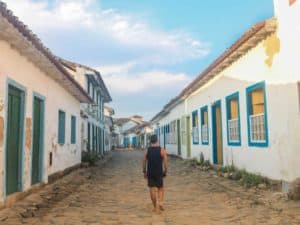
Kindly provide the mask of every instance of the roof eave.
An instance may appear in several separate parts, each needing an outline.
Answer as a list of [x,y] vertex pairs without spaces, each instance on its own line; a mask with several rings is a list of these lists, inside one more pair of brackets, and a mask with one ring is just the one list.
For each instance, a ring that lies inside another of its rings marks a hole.
[[257,24],[253,27],[247,32],[236,42],[229,48],[218,58],[205,70],[189,85],[183,90],[179,96],[186,98],[192,93],[200,87],[219,74],[243,56],[250,50],[255,47],[268,36],[276,31],[277,26],[277,22],[275,18],[273,18],[266,21]]
[[258,23],[249,30],[238,40],[219,57],[193,81],[175,98],[170,101],[162,110],[151,119],[151,123],[156,123],[159,119],[166,115],[177,105],[185,99],[191,94],[228,67],[234,62],[238,60],[241,57],[245,55],[248,51],[256,46],[269,35],[275,32],[277,28],[277,21],[275,18],[271,18],[271,19]]
[[[23,23],[15,16],[13,15],[12,11],[6,8],[6,4],[0,1],[0,15],[3,19],[3,21],[1,29],[11,29],[13,33],[9,34],[1,31],[2,36],[4,34],[3,39],[9,42],[14,42],[14,46],[19,50],[22,50],[22,54],[38,66],[41,70],[47,74],[51,72],[51,77],[58,81],[61,86],[65,87],[68,92],[76,98],[79,102],[90,103],[91,99],[85,92],[81,87],[60,63],[59,61],[52,53],[49,49],[45,47],[38,37]],[[15,39],[22,40],[19,42],[11,39],[7,39],[7,35],[14,35]],[[38,59],[33,53],[36,53],[39,57]],[[20,48],[17,46],[21,46]]]

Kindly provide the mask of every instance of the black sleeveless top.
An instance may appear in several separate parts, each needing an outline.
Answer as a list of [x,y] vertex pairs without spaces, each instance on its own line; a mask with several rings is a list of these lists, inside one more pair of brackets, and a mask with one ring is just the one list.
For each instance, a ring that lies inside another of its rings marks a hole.
[[149,147],[147,151],[147,173],[148,177],[162,177],[163,175],[163,165],[162,167],[163,158],[161,155],[161,147]]

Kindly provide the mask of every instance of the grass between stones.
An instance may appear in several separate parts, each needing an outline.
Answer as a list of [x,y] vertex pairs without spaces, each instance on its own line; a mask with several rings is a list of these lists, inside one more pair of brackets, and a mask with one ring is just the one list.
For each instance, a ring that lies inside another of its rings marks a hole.
[[234,166],[235,165],[231,165],[215,168],[217,167],[212,166],[209,160],[205,160],[204,156],[201,152],[199,160],[196,158],[191,159],[186,161],[186,162],[189,166],[196,167],[200,167],[201,170],[206,171],[210,170],[212,169],[216,171],[219,176],[238,181],[240,184],[248,188],[252,187],[256,187],[265,188],[269,185],[269,181],[268,178],[266,178],[260,175],[248,172],[244,169],[239,169]]

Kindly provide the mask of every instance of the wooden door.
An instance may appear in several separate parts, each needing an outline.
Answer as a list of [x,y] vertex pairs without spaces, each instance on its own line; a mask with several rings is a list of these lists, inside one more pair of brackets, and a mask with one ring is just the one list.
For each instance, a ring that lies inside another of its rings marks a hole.
[[8,195],[15,192],[21,191],[22,181],[22,177],[21,173],[22,169],[22,148],[23,126],[24,100],[24,93],[18,89],[11,86],[9,86],[8,95],[7,121],[7,126],[6,149],[6,194]]
[[101,138],[102,136],[101,141],[102,150],[101,152],[104,156],[105,148],[105,142],[104,144],[105,140],[105,136],[104,131],[105,130],[101,129],[101,135],[102,133]]
[[95,154],[95,140],[96,142],[95,137],[95,126],[96,125],[92,124],[92,150]]
[[99,152],[99,137],[98,132],[98,128],[96,125],[95,130],[95,151],[97,155]]
[[90,130],[91,132],[91,127],[90,123],[88,123],[87,130],[87,137],[88,135],[87,140],[87,147],[89,153],[91,150],[91,134]]
[[98,154],[102,154],[101,149],[101,129],[99,126],[98,135]]
[[222,133],[222,118],[221,107],[221,103],[219,100],[217,103],[212,106],[212,117],[213,137],[213,155],[214,163],[222,165],[223,163],[223,152]]
[[178,147],[177,151],[178,150],[177,152],[178,156],[181,156],[181,131],[180,124],[180,120],[177,120],[177,149]]
[[186,142],[187,154],[187,158],[190,158],[191,156],[191,137],[190,122],[190,116],[187,116],[186,119]]
[[43,100],[40,99],[36,97],[34,97],[33,108],[34,112],[33,113],[33,138],[32,155],[32,159],[31,180],[32,184],[36,184],[42,180],[43,156],[43,132],[44,134],[43,127],[43,120],[44,104]]

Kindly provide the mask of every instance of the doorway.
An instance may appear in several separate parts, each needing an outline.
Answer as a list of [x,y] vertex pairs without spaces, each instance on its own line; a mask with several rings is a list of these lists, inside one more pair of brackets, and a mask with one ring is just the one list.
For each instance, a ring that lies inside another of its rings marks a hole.
[[180,120],[177,120],[177,149],[178,147],[177,151],[178,149],[177,154],[179,156],[181,156],[181,131],[180,124]]
[[25,97],[25,92],[11,85],[8,85],[8,91],[7,114],[7,123],[6,146],[6,195],[21,191],[22,189],[22,161],[23,143],[24,129]]
[[191,139],[190,124],[190,116],[187,116],[186,119],[186,140],[187,154],[187,158],[190,158],[191,156]]
[[213,104],[212,107],[212,130],[213,150],[213,160],[214,164],[217,164],[222,165],[223,163],[223,152],[222,133],[222,117],[221,106],[221,102],[220,100]]
[[35,96],[33,102],[33,127],[32,158],[31,180],[32,185],[41,182],[42,178],[43,168],[43,149],[44,127],[44,100]]

